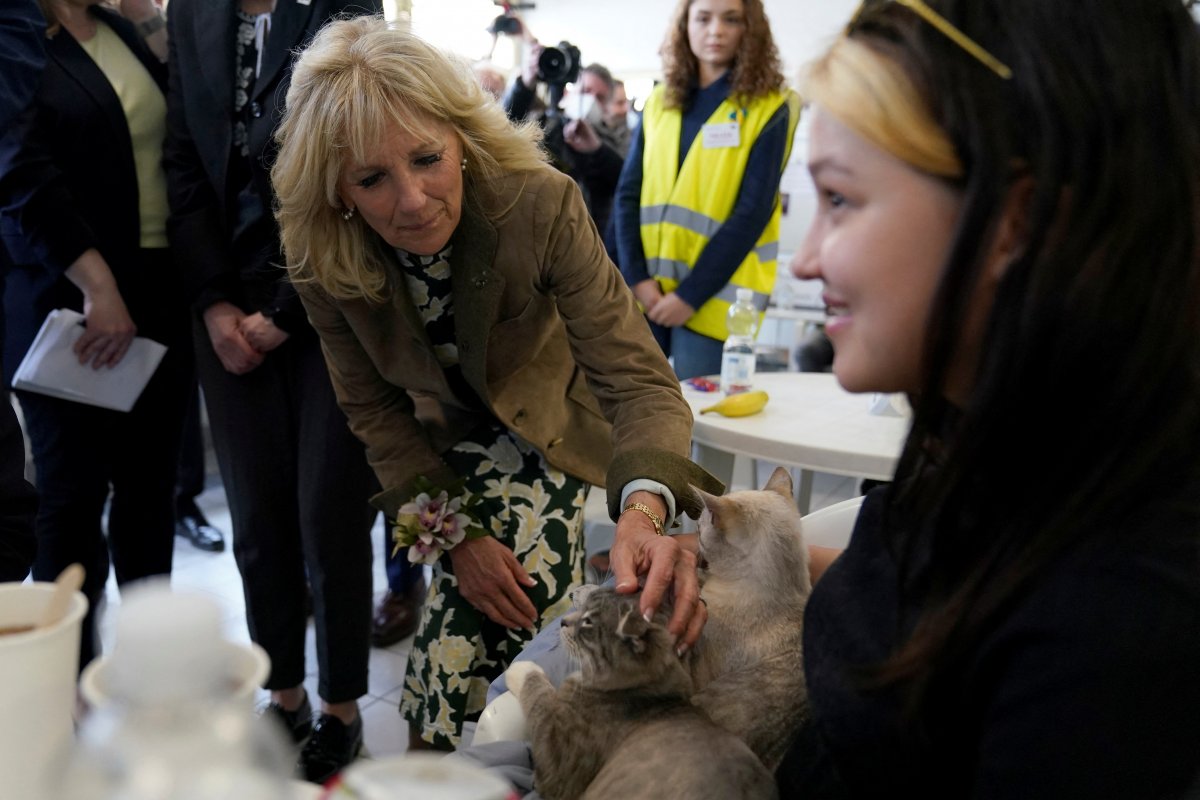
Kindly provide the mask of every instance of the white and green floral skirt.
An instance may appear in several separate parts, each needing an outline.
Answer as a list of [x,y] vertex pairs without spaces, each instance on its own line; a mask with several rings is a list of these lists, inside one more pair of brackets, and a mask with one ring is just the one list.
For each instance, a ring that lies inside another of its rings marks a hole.
[[[539,612],[539,627],[555,619],[570,606],[569,592],[584,581],[583,507],[589,485],[550,466],[531,445],[497,423],[479,428],[442,457],[466,482],[466,489],[482,500],[475,510],[492,537],[509,547],[537,585],[524,589]],[[535,634],[531,631],[509,629],[488,619],[460,595],[448,553],[432,567],[432,580],[425,602],[421,623],[411,649],[399,712],[419,731],[422,739],[440,747],[457,747],[464,722],[476,720],[484,707],[487,689]]]

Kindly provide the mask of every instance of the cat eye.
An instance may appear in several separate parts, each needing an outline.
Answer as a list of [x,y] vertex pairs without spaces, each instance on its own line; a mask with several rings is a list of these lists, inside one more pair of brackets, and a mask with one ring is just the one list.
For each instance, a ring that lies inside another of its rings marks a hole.
[[590,613],[589,613],[582,616],[578,625],[582,628],[588,628],[593,627],[594,624]]

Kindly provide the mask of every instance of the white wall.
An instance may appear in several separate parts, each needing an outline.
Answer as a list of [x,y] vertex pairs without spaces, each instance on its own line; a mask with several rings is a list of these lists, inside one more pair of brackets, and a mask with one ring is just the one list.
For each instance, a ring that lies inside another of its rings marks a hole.
[[[674,0],[536,0],[537,9],[520,12],[536,36],[544,43],[553,43],[565,38],[580,47],[585,61],[597,61],[605,64],[620,78],[659,74],[658,50],[664,36],[669,18],[676,4]],[[791,79],[803,63],[818,53],[847,21],[857,6],[859,0],[764,0],[776,42],[786,63],[787,74]]]

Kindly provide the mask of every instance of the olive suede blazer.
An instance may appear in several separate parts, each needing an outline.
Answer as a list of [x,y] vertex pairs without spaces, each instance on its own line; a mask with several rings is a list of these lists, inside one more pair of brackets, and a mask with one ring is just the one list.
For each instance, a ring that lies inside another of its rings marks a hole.
[[[669,365],[653,338],[618,270],[608,258],[574,181],[548,167],[505,177],[494,187],[477,187],[452,238],[451,270],[456,342],[463,376],[486,408],[507,427],[537,448],[552,465],[594,484],[607,485],[610,514],[618,515],[621,489],[634,478],[651,478],[670,488],[680,509],[699,513],[689,484],[720,494],[721,484],[689,460],[692,416]],[[355,434],[367,445],[368,457],[385,490],[372,501],[390,517],[413,495],[413,481],[419,474],[442,486],[456,477],[439,456],[485,416],[454,397],[431,347],[398,266],[387,274],[389,300],[382,304],[334,298],[313,282],[296,282],[313,326],[319,332],[337,396]]]

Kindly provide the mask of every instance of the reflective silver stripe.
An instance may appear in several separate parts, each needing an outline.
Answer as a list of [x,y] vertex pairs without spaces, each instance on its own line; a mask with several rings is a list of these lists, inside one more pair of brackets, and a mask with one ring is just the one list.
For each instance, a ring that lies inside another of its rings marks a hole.
[[778,241],[767,243],[758,247],[754,251],[760,262],[767,262],[777,260],[779,251]]
[[[738,288],[747,288],[745,287],[738,287],[732,284],[727,284],[724,288],[717,293],[712,299],[717,299],[733,305],[736,301],[736,293]],[[770,295],[754,292],[752,299],[754,306],[760,311],[765,311],[768,305]]]
[[[723,224],[705,215],[678,206],[666,205],[642,207],[640,211],[640,224],[645,225],[664,223],[673,224],[708,238],[712,237]],[[777,261],[779,250],[778,241],[764,244],[756,248],[754,252],[760,262]]]
[[698,212],[679,206],[666,204],[654,206],[643,206],[640,211],[640,224],[645,225],[668,223],[681,227],[710,239],[721,226],[721,222]]
[[647,270],[650,277],[668,279],[681,282],[687,277],[690,271],[690,267],[686,262],[682,261],[663,258],[649,258],[647,262]]

